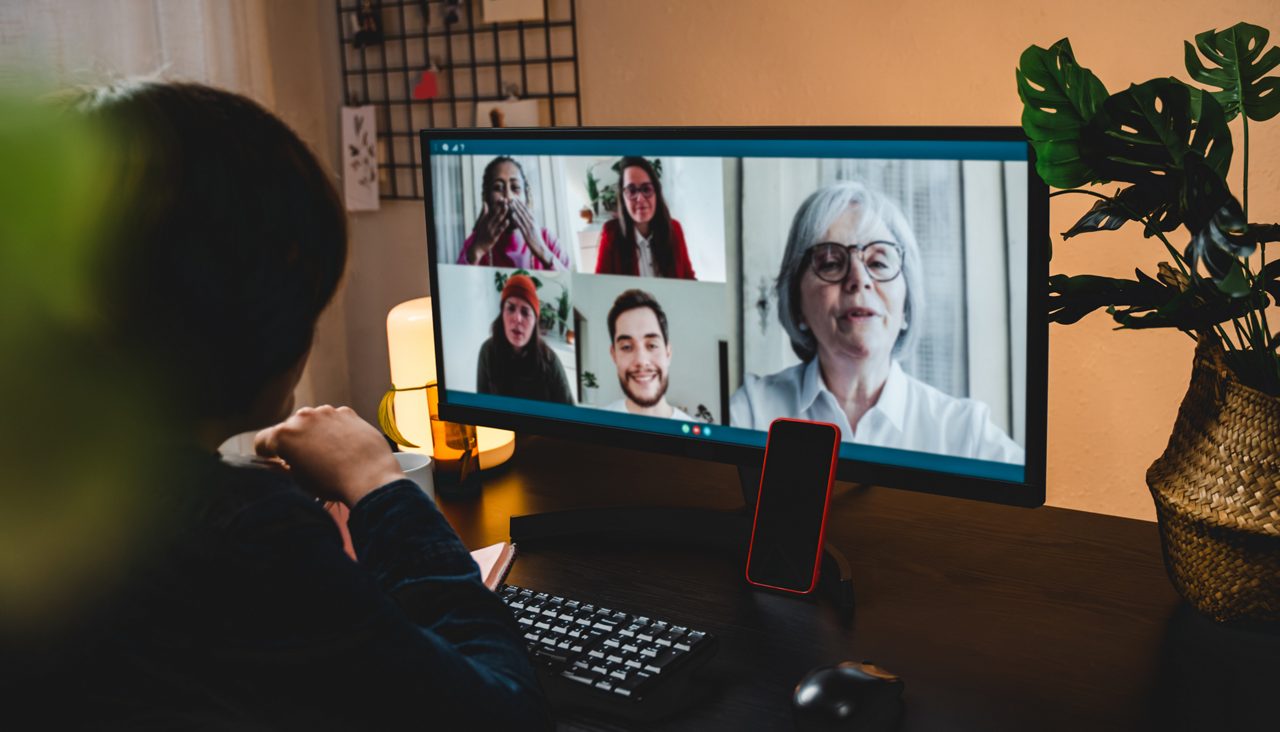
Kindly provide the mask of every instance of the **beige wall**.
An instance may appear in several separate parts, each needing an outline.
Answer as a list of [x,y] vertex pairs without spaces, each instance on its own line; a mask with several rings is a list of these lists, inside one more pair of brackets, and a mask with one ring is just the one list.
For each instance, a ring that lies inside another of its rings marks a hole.
[[[1157,76],[1185,76],[1181,42],[1210,27],[1227,27],[1242,19],[1280,31],[1280,5],[1272,0],[1239,1],[1217,10],[1202,2],[1123,3],[1098,1],[1046,4],[1000,0],[964,7],[953,3],[904,0],[893,4],[834,0],[783,2],[772,0],[650,0],[641,3],[579,0],[579,44],[586,125],[832,124],[1017,124],[1021,110],[1012,75],[1020,53],[1030,42],[1044,46],[1068,35],[1081,62],[1095,71],[1111,91]],[[1191,340],[1174,332],[1113,332],[1106,316],[1094,316],[1075,326],[1051,328],[1048,501],[1052,505],[1147,519],[1154,518],[1143,473],[1163,448],[1190,372]],[[352,260],[343,304],[350,403],[371,418],[388,375],[382,322],[392,304],[426,292],[421,204],[391,202],[380,213],[355,216]],[[1056,243],[1052,271],[1130,276],[1135,265],[1152,269],[1163,250],[1131,230]],[[1280,121],[1251,129],[1253,218],[1274,221],[1280,214]],[[316,20],[324,62],[311,70],[331,75],[323,112],[329,126],[337,122],[333,15],[326,3]],[[1052,208],[1051,231],[1064,231],[1090,203],[1058,198]],[[292,15],[290,33],[297,34],[298,14]]]

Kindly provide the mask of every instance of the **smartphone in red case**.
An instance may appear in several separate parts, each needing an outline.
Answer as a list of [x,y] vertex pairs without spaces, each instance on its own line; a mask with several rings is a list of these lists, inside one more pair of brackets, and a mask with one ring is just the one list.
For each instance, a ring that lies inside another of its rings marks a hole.
[[799,594],[812,593],[818,581],[828,508],[838,457],[841,430],[833,424],[780,417],[772,422],[769,429],[746,567],[746,579],[752,585]]

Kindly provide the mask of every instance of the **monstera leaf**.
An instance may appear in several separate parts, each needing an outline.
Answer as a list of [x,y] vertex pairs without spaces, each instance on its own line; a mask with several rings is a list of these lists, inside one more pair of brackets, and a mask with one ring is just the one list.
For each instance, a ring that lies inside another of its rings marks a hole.
[[1067,231],[1061,234],[1064,240],[1082,233],[1118,229],[1129,220],[1146,220],[1143,236],[1150,237],[1159,232],[1168,232],[1177,228],[1182,221],[1176,196],[1168,196],[1165,185],[1132,185],[1105,199],[1099,199],[1089,211]]
[[[1108,98],[1081,132],[1080,151],[1100,178],[1134,183],[1109,199],[1099,201],[1064,235],[1064,239],[1085,232],[1119,229],[1127,220],[1145,220],[1144,235],[1150,237],[1185,224],[1196,234],[1230,198],[1224,179],[1232,157],[1231,137],[1221,108],[1210,95],[1201,97],[1198,123],[1192,115],[1193,90],[1175,79],[1164,78],[1135,85]],[[1189,195],[1188,167],[1201,172],[1195,183],[1205,190]]]
[[1141,329],[1172,327],[1189,331],[1205,331],[1218,324],[1237,318],[1266,305],[1266,296],[1260,293],[1252,293],[1247,296],[1237,298],[1228,296],[1207,280],[1200,280],[1191,288],[1180,293],[1157,308],[1108,306],[1107,311],[1122,328]]
[[1189,156],[1182,202],[1186,224],[1192,235],[1183,256],[1195,273],[1203,262],[1211,277],[1227,291],[1243,295],[1238,278],[1227,281],[1228,276],[1239,267],[1238,258],[1251,256],[1256,248],[1255,237],[1250,235],[1240,202],[1229,192],[1225,181],[1202,160]]
[[1240,297],[1230,296],[1209,280],[1187,280],[1181,283],[1152,278],[1139,270],[1135,270],[1136,279],[1128,280],[1090,275],[1054,275],[1049,278],[1049,318],[1051,322],[1066,324],[1074,323],[1095,310],[1104,309],[1122,328],[1141,329],[1172,327],[1190,331],[1204,330],[1266,305],[1267,293],[1258,288]]
[[1049,278],[1049,321],[1067,325],[1075,322],[1099,308],[1107,308],[1118,304],[1130,309],[1153,310],[1163,305],[1179,295],[1179,290],[1146,275],[1139,270],[1135,270],[1137,280],[1127,280],[1091,275],[1054,275]]
[[[1269,30],[1242,22],[1222,32],[1211,30],[1196,35],[1194,48],[1190,42],[1184,42],[1186,69],[1195,81],[1221,89],[1211,94],[1222,107],[1227,122],[1234,119],[1242,110],[1249,120],[1264,121],[1280,113],[1280,77],[1264,77],[1280,63],[1280,49],[1274,46],[1262,53],[1269,39]],[[1216,68],[1207,67],[1196,52],[1197,48]]]
[[1173,79],[1160,78],[1135,85],[1108,98],[1082,132],[1082,146],[1093,162],[1101,178],[1147,184],[1170,183],[1169,175],[1182,172],[1185,158],[1192,150],[1224,178],[1232,155],[1231,135],[1220,107],[1212,97],[1203,97],[1200,117],[1192,137],[1191,92],[1187,86]]
[[1021,56],[1016,76],[1019,95],[1024,104],[1022,125],[1035,151],[1037,172],[1046,183],[1057,188],[1072,188],[1096,180],[1093,168],[1081,153],[1080,144],[1081,130],[1107,96],[1106,88],[1091,71],[1077,64],[1068,40],[1064,38],[1046,49],[1035,46],[1028,47]]

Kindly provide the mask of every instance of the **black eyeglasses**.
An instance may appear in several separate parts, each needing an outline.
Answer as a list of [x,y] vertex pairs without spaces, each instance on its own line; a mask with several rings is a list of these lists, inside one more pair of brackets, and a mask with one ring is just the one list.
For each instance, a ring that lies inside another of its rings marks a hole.
[[825,282],[836,283],[843,282],[849,273],[854,252],[860,258],[869,276],[875,281],[884,282],[893,280],[901,273],[903,256],[901,246],[893,242],[881,241],[875,241],[862,245],[847,245],[831,242],[822,242],[811,247],[806,254],[813,273]]
[[641,184],[629,184],[622,189],[625,197],[631,200],[635,200],[641,197],[648,198],[652,198],[655,193],[655,187],[650,183],[645,183]]

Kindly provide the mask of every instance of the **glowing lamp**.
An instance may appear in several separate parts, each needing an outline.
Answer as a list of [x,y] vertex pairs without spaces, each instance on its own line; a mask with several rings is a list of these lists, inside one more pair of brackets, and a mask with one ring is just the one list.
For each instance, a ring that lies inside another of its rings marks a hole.
[[[402,444],[401,450],[433,455],[439,465],[448,465],[447,456],[437,453],[433,431],[437,438],[444,433],[443,424],[432,411],[437,385],[433,321],[430,298],[424,297],[403,302],[391,309],[387,317],[387,333],[392,389],[384,398],[378,415],[388,436]],[[497,466],[509,459],[514,452],[515,434],[510,431],[478,426],[476,432],[481,470]],[[439,452],[448,452],[443,444]],[[417,447],[406,446],[405,441]]]

